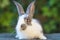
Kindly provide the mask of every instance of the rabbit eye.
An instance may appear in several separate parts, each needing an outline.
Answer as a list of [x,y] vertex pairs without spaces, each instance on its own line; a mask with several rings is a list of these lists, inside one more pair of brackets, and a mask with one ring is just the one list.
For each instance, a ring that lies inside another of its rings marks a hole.
[[24,30],[26,29],[26,25],[25,24],[21,24],[21,29]]

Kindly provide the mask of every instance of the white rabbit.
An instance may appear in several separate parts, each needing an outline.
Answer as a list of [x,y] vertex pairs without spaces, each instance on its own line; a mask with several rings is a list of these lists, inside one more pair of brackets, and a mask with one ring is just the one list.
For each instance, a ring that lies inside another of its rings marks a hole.
[[[24,11],[22,5],[15,1],[13,1],[15,4],[17,8],[19,16],[17,25],[16,26],[16,35],[17,33],[16,38],[21,39],[29,39],[34,38],[47,39],[44,35],[43,32],[41,24],[39,24],[39,22],[35,19],[33,19],[33,18],[35,7],[34,5],[35,1],[32,2],[28,7],[26,13]],[[24,15],[24,13],[25,13],[25,14]]]

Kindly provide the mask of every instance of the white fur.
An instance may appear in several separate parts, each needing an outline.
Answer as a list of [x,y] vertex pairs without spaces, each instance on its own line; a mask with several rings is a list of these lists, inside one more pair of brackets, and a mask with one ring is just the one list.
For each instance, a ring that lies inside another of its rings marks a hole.
[[32,19],[32,26],[28,26],[28,24],[26,30],[23,30],[22,32],[20,25],[24,23],[25,25],[24,18],[26,15],[27,14],[20,16],[19,17],[18,22],[16,28],[16,34],[17,32],[16,38],[21,39],[28,39],[37,37],[38,38],[43,39],[47,39],[43,34],[43,32],[41,31],[43,31],[41,26],[36,19]]

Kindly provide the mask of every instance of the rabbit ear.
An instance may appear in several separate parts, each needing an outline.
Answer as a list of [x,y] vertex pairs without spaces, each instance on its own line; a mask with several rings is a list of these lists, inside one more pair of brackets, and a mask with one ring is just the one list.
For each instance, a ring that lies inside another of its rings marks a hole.
[[30,4],[27,8],[27,12],[26,10],[27,15],[31,18],[33,18],[35,7],[34,5],[35,1],[34,1],[31,3]]
[[24,11],[22,5],[15,1],[13,1],[15,4],[17,8],[18,12],[19,16],[20,15],[24,14]]

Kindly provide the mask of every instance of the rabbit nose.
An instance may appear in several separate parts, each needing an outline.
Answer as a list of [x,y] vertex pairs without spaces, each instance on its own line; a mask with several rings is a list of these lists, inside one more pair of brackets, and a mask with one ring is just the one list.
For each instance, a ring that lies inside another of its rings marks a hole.
[[24,30],[28,27],[24,24],[21,24],[21,29]]

